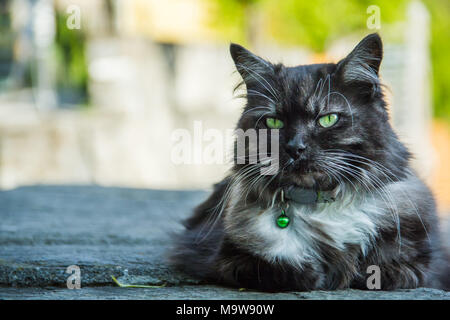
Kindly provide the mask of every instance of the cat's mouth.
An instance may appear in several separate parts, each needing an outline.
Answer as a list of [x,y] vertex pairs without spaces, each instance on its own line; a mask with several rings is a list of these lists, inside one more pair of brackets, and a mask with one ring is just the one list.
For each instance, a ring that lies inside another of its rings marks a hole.
[[311,161],[298,159],[299,160],[292,161],[291,165],[290,163],[291,170],[292,172],[296,172],[300,174],[309,174],[314,172],[318,170],[317,169],[314,165],[312,165]]
[[314,164],[313,162],[304,160],[297,160],[290,164],[289,167],[288,173],[286,176],[294,185],[305,188],[311,188],[325,191],[334,189],[339,183],[333,179],[322,169]]
[[323,170],[316,165],[313,161],[309,160],[298,159],[290,162],[287,167],[289,172],[295,174],[301,175],[305,175],[318,174],[323,172]]

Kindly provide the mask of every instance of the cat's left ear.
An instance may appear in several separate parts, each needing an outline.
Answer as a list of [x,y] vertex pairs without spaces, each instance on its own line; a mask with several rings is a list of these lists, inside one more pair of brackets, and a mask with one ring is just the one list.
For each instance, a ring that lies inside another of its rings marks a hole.
[[376,32],[367,36],[359,43],[347,57],[339,62],[337,71],[340,75],[345,84],[359,84],[364,86],[362,87],[371,88],[372,90],[378,90],[380,85],[378,74],[383,55],[383,50],[381,38]]
[[251,85],[252,82],[257,82],[262,80],[257,78],[273,70],[271,64],[265,60],[246,49],[238,44],[232,43],[230,46],[230,53],[237,69],[247,86]]

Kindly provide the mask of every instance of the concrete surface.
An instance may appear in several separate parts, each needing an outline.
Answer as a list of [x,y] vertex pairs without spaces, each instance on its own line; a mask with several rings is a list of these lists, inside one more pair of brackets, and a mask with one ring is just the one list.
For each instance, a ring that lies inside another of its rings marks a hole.
[[135,300],[150,299],[160,299],[167,300],[180,299],[245,300],[249,299],[256,300],[260,299],[267,300],[340,300],[361,300],[359,299],[380,300],[450,300],[449,294],[439,290],[422,288],[413,290],[396,291],[392,292],[368,291],[352,290],[332,291],[295,292],[267,294],[267,293],[246,291],[242,292],[232,289],[205,285],[187,286],[168,287],[155,289],[147,289],[108,287],[85,287],[78,290],[71,290],[64,288],[0,288],[0,299],[39,299],[48,300],[63,299],[100,299],[114,300],[131,299]]
[[[181,229],[179,220],[188,215],[193,207],[208,195],[202,191],[172,191],[107,188],[92,186],[33,186],[0,192],[0,299],[289,299],[450,299],[450,293],[432,289],[405,290],[393,292],[347,290],[331,292],[321,291],[305,293],[297,292],[275,294],[238,290],[203,284],[172,271],[165,262],[165,256],[170,246],[170,234]],[[66,273],[66,268],[72,265],[80,266],[81,273],[81,289],[68,290],[66,282],[70,274]],[[146,289],[117,287],[111,279],[111,274],[123,282],[166,286],[161,288]]]

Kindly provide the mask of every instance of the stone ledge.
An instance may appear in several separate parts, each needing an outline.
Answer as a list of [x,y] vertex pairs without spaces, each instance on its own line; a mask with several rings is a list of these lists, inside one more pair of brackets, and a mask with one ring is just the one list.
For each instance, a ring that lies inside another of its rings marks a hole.
[[208,300],[321,300],[450,300],[449,294],[439,290],[422,288],[411,290],[405,290],[388,292],[384,291],[370,291],[350,290],[328,291],[298,292],[276,293],[269,293],[249,291],[242,291],[215,286],[199,285],[183,286],[176,286],[152,289],[107,287],[87,287],[76,290],[70,290],[66,288],[56,288],[52,287],[42,288],[4,288],[0,287],[0,299],[47,299],[51,300],[66,299],[96,299],[107,300],[128,299],[139,300],[143,299],[174,300],[193,300],[197,299]]
[[[89,186],[33,186],[0,192],[0,298],[9,299],[222,299],[450,299],[450,293],[432,289],[401,290],[392,292],[347,290],[330,292],[324,291],[308,292],[270,293],[244,291],[201,284],[197,281],[172,271],[165,262],[166,254],[170,246],[170,234],[181,229],[180,220],[190,214],[192,208],[208,195],[203,191],[176,191],[146,190]],[[78,265],[81,271],[81,290],[70,290],[66,288],[67,275],[66,268],[71,265]],[[163,288],[147,289],[116,288],[111,275],[129,283],[133,281],[150,285],[167,285]]]

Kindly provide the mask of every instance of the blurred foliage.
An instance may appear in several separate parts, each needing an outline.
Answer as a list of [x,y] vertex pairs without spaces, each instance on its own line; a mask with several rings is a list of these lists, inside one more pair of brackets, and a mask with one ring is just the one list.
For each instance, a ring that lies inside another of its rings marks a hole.
[[386,0],[331,1],[324,0],[310,1],[285,0],[277,2],[271,1],[264,1],[263,6],[266,12],[270,12],[270,19],[267,19],[270,35],[279,42],[285,44],[293,44],[304,45],[315,51],[319,52],[324,50],[328,42],[335,40],[352,32],[363,30],[367,30],[366,22],[369,15],[367,12],[367,8],[372,5],[378,5],[381,9],[381,24],[386,23],[390,23],[402,19],[405,15],[405,5],[407,0],[392,1]]
[[450,122],[450,61],[448,57],[450,50],[450,1],[446,0],[426,0],[424,2],[427,6],[431,14],[431,55],[433,74],[432,72],[433,84],[433,109],[435,117],[443,118]]
[[0,32],[2,36],[0,36],[0,87],[3,81],[9,74],[11,66],[11,61],[13,58],[13,52],[12,48],[13,40],[13,35],[9,32],[10,24],[10,17],[9,13],[7,9],[7,5],[9,5],[9,1],[0,2]]
[[[381,33],[385,24],[393,24],[404,21],[406,17],[406,7],[411,0],[351,0],[339,1],[317,0],[313,1],[287,0],[209,0],[213,10],[213,19],[212,24],[223,38],[247,45],[252,44],[252,32],[258,32],[270,36],[270,40],[283,45],[298,45],[305,46],[316,52],[322,52],[331,41],[354,32],[361,32],[368,33],[366,22],[368,17],[367,8],[372,5],[380,6],[381,16]],[[449,34],[450,26],[450,0],[423,0],[431,14],[431,53],[433,73],[433,103],[435,116],[450,119],[450,62],[447,55],[450,50]],[[264,22],[260,24],[261,30],[255,30],[251,19],[255,16],[252,11],[260,12]],[[398,34],[382,34],[392,41],[398,41]]]
[[82,30],[70,29],[66,27],[67,16],[63,13],[56,11],[56,33],[54,49],[55,58],[58,66],[57,71],[57,79],[58,91],[64,95],[62,99],[66,99],[73,103],[81,104],[87,102],[87,95],[88,73],[86,55],[86,38]]
[[300,45],[308,47],[317,52],[323,51],[328,42],[354,31],[367,30],[366,23],[368,17],[367,8],[372,5],[378,5],[381,9],[381,23],[391,23],[404,19],[406,7],[409,0],[354,0],[338,1],[320,0],[310,1],[288,0],[277,1],[271,0],[209,0],[213,5],[214,16],[212,24],[224,38],[248,44],[247,30],[251,24],[249,12],[252,10],[261,12],[264,22],[259,32],[270,35],[271,40],[286,45]]

